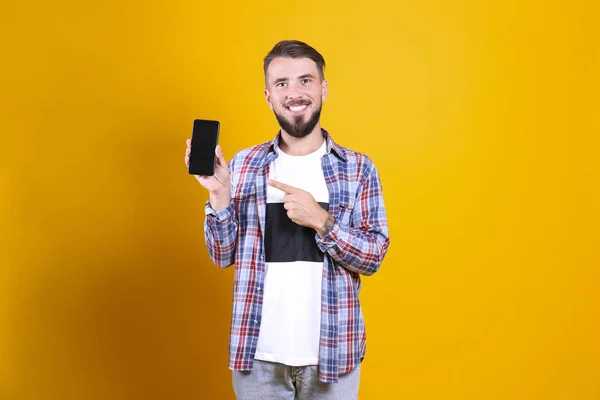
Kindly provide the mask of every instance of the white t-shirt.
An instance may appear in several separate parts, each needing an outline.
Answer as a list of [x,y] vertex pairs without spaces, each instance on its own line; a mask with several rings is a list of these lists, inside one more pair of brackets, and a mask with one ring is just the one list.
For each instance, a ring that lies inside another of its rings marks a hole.
[[[255,359],[280,363],[291,366],[318,365],[321,309],[321,292],[324,254],[317,247],[314,229],[300,226],[290,220],[283,206],[283,192],[267,185],[267,204],[265,238],[266,273],[263,294],[262,318]],[[306,156],[290,156],[277,148],[278,156],[270,165],[269,178],[308,191],[324,209],[328,208],[329,195],[322,168],[322,156],[326,153],[326,142],[316,151]]]

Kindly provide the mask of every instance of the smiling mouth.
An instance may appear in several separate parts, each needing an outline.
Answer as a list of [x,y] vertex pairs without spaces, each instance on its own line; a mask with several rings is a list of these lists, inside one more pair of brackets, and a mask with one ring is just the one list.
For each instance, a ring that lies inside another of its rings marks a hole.
[[295,105],[287,107],[290,111],[295,112],[299,112],[304,111],[307,107],[306,103],[301,105]]

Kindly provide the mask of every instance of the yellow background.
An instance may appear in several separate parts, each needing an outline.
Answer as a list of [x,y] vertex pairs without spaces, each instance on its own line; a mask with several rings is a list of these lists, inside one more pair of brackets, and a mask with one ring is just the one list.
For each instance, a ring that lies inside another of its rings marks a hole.
[[187,172],[182,159],[194,117],[221,120],[221,142],[228,157],[245,147],[273,138],[278,125],[263,99],[262,57],[281,38],[306,40],[322,52],[328,64],[329,97],[323,108],[323,124],[340,144],[368,153],[381,171],[393,245],[379,273],[364,280],[362,297],[369,337],[361,383],[361,399],[539,399],[600,400],[599,144],[598,15],[593,1],[481,1],[259,2],[143,1],[4,2],[0,14],[1,55],[0,236],[0,399],[233,399],[227,355],[233,270],[222,271],[208,261],[202,227],[205,192]]

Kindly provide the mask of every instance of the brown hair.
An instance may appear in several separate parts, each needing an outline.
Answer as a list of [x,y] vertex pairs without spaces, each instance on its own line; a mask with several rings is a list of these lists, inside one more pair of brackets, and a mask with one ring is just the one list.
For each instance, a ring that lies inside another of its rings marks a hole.
[[278,57],[291,58],[308,58],[316,63],[320,79],[324,80],[325,61],[322,55],[314,48],[303,42],[295,40],[284,40],[277,43],[266,56],[264,59],[264,69],[265,81],[266,79],[268,67],[273,60]]

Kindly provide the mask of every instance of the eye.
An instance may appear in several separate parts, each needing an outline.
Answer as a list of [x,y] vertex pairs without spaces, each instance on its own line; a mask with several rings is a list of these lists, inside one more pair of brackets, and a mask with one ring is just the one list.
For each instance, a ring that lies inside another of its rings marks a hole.
[[307,78],[305,78],[301,80],[301,83],[304,84],[309,84],[311,81],[311,79]]
[[276,84],[276,87],[283,87],[287,86],[287,83],[285,82],[280,82]]

